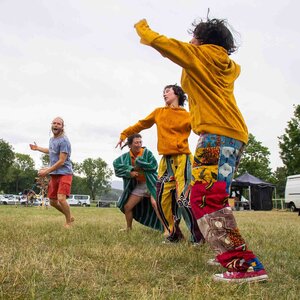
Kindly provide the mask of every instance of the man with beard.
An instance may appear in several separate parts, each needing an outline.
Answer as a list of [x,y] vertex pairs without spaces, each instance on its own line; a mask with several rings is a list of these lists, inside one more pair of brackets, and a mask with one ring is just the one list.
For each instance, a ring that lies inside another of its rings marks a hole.
[[44,148],[39,146],[35,143],[30,145],[31,150],[38,151],[49,155],[50,162],[50,166],[39,170],[37,175],[44,177],[50,174],[50,180],[48,190],[48,197],[50,200],[50,204],[58,210],[64,215],[66,220],[65,227],[69,228],[74,220],[71,214],[69,205],[66,197],[70,195],[73,171],[72,168],[72,164],[70,159],[71,151],[71,145],[67,137],[64,132],[64,122],[62,118],[58,117],[52,121],[51,129],[54,136],[50,138],[49,144],[49,148]]

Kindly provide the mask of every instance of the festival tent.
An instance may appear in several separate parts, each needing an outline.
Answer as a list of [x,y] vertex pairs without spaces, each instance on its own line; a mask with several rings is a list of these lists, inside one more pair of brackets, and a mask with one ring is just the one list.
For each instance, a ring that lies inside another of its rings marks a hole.
[[242,175],[236,178],[232,183],[231,190],[240,191],[246,188],[250,189],[249,190],[249,199],[250,209],[259,210],[271,210],[273,207],[272,201],[272,197],[273,191],[275,187],[273,184],[266,182],[246,172]]

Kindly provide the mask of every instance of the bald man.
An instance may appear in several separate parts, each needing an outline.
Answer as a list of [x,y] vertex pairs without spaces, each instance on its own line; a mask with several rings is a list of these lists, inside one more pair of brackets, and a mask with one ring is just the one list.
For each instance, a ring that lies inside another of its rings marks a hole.
[[30,145],[31,150],[38,151],[49,155],[50,161],[50,166],[39,170],[37,175],[44,177],[50,174],[50,178],[48,190],[48,197],[50,200],[50,204],[58,210],[65,216],[66,222],[64,226],[68,229],[71,225],[75,218],[71,216],[70,208],[66,198],[69,196],[71,191],[72,175],[73,174],[72,165],[70,158],[71,152],[71,145],[67,137],[64,132],[64,122],[62,118],[58,117],[52,121],[51,128],[53,135],[50,139],[49,144],[49,148],[44,148],[39,146],[35,143]]

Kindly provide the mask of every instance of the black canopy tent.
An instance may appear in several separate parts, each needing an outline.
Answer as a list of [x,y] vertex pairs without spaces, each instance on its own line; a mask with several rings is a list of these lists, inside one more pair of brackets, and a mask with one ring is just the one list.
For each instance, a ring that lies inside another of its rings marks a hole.
[[231,191],[241,191],[242,189],[249,188],[249,199],[250,209],[259,210],[271,210],[273,207],[272,201],[272,197],[273,191],[275,187],[273,184],[266,182],[246,172],[242,175],[236,178],[232,183],[231,187]]

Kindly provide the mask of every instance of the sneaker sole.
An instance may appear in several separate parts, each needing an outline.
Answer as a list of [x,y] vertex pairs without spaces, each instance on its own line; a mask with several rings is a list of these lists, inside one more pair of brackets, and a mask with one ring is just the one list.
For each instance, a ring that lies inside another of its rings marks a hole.
[[221,266],[221,264],[217,262],[207,262],[207,265],[212,266]]
[[217,261],[213,259],[209,259],[207,262],[207,265],[212,266],[221,266],[221,264]]
[[162,244],[167,245],[175,245],[180,243],[180,241],[175,241],[177,242],[173,241],[175,242],[166,241],[162,241]]
[[222,282],[235,283],[255,282],[260,282],[269,280],[268,279],[268,275],[262,275],[253,277],[243,278],[235,278],[231,279],[222,277],[219,277],[214,275],[213,278],[214,281]]

